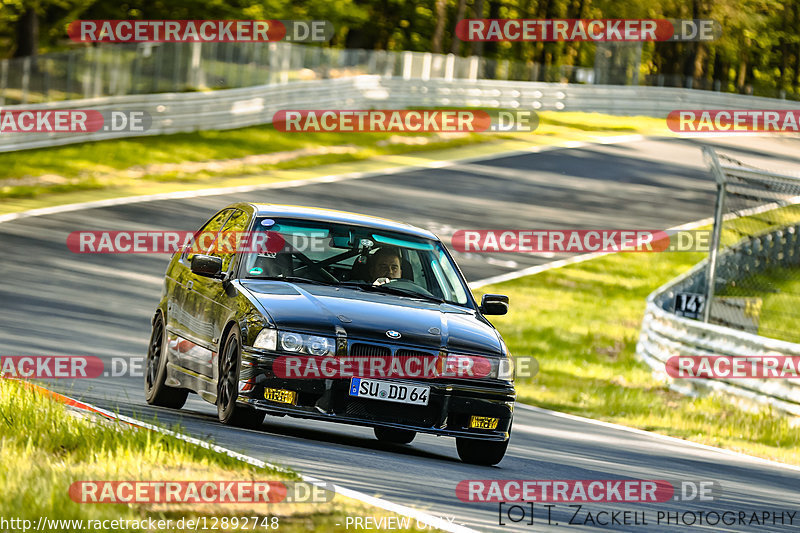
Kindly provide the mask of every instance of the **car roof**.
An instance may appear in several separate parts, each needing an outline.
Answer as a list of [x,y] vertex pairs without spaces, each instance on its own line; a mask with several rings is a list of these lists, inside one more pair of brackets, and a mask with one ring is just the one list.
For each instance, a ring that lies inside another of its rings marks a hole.
[[430,231],[405,223],[383,218],[336,210],[292,205],[247,203],[254,208],[256,216],[269,216],[282,217],[349,224],[396,232],[439,241],[438,237]]

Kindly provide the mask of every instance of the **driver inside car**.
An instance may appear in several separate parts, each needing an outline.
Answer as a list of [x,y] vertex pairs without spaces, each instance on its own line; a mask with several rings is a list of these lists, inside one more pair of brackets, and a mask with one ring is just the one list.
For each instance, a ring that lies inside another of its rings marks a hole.
[[400,279],[402,276],[402,261],[400,251],[397,247],[382,247],[370,256],[368,260],[368,269],[370,277],[367,281],[376,285],[381,285],[387,283],[393,279]]

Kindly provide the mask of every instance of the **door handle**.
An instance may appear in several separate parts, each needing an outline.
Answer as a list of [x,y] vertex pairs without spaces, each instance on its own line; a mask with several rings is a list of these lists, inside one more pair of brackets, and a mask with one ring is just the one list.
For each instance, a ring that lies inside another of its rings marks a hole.
[[189,280],[187,283],[186,288],[187,286],[187,290],[192,290],[193,288],[193,280]]

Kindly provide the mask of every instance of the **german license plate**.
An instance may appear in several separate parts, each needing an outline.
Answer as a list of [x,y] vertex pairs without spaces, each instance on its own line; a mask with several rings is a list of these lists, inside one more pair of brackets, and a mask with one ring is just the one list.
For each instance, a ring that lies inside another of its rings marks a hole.
[[430,387],[404,384],[377,380],[358,378],[352,378],[349,392],[349,396],[418,405],[428,405],[429,399]]
[[276,402],[290,404],[295,404],[297,392],[293,391],[280,389],[272,389],[268,388],[264,390],[264,396],[266,400]]

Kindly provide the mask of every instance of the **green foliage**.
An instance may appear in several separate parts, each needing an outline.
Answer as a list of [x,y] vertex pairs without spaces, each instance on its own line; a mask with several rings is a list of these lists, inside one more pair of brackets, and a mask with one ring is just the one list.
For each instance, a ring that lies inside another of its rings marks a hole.
[[682,86],[681,76],[694,77],[694,87],[713,88],[716,79],[722,91],[751,92],[765,96],[780,96],[782,91],[790,98],[800,98],[800,0],[656,0],[649,2],[629,0],[446,0],[339,0],[332,2],[325,0],[134,0],[122,3],[110,0],[0,0],[0,46],[9,55],[13,54],[19,39],[18,32],[22,14],[31,9],[38,15],[40,30],[40,52],[65,46],[66,25],[74,19],[324,19],[332,22],[336,30],[330,47],[396,50],[432,51],[437,30],[437,1],[442,2],[445,21],[441,32],[441,51],[454,50],[463,55],[476,54],[489,58],[541,63],[546,67],[541,72],[551,72],[561,66],[593,66],[595,43],[526,42],[512,43],[461,43],[455,36],[454,29],[459,18],[710,18],[722,23],[723,34],[717,41],[706,43],[644,43],[640,74],[671,76],[672,82]]

